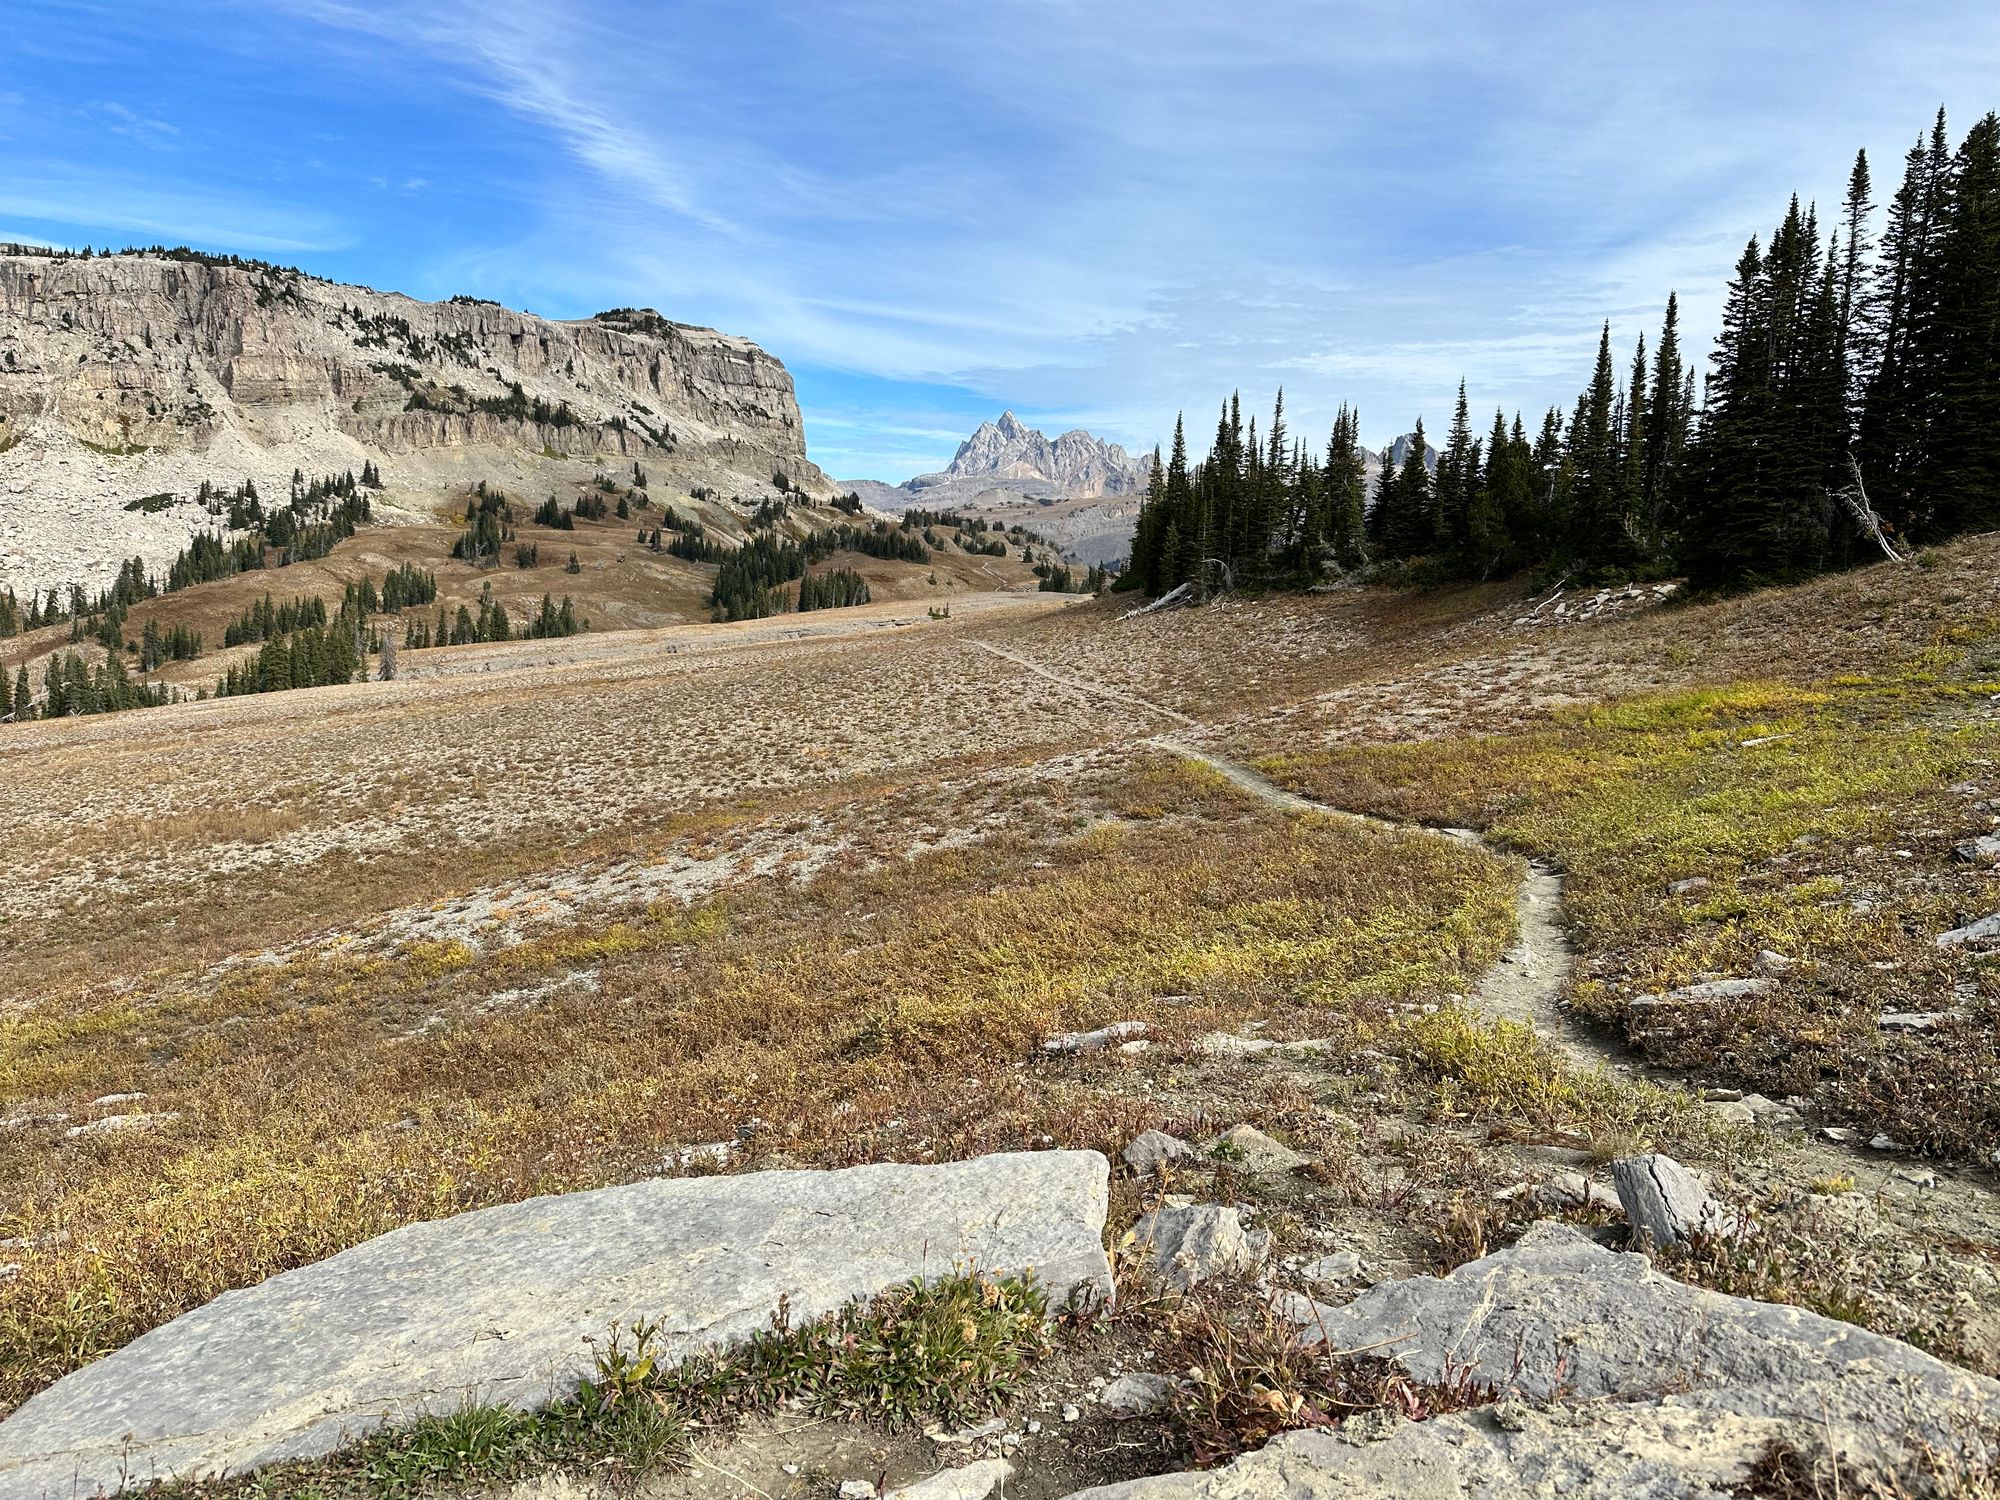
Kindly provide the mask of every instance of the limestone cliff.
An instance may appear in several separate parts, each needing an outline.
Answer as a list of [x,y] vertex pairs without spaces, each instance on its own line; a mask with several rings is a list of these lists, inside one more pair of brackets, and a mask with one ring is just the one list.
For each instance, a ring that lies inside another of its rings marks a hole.
[[[627,308],[579,321],[553,321],[469,298],[430,304],[253,263],[145,252],[87,258],[0,253],[0,587],[90,586],[135,552],[158,565],[209,519],[190,499],[204,479],[227,489],[248,478],[279,494],[296,468],[310,475],[377,464],[394,500],[420,508],[449,485],[485,478],[532,493],[594,469],[640,463],[665,482],[744,494],[770,493],[775,471],[813,495],[832,495],[832,484],[808,459],[791,378],[780,362],[750,341]],[[174,497],[135,512],[125,506],[150,496]]]

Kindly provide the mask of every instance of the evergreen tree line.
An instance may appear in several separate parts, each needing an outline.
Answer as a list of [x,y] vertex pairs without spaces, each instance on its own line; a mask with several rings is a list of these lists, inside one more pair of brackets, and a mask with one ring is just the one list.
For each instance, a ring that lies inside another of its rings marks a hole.
[[1532,436],[1520,416],[1497,412],[1484,436],[1475,436],[1464,384],[1433,465],[1420,420],[1398,464],[1386,452],[1370,494],[1356,411],[1343,405],[1324,449],[1307,449],[1286,430],[1282,392],[1262,439],[1234,396],[1223,407],[1207,459],[1191,465],[1181,422],[1166,461],[1157,453],[1124,584],[1156,595],[1187,582],[1303,581],[1371,563],[1406,562],[1425,578],[1494,577],[1530,566],[1586,577],[1686,575],[1702,589],[1790,581],[1857,562],[1882,547],[1906,548],[2000,525],[2000,117],[1984,116],[1953,150],[1942,113],[1910,152],[1878,242],[1867,155],[1857,155],[1837,224],[1823,230],[1814,207],[1794,200],[1767,244],[1753,237],[1736,266],[1702,398],[1681,356],[1676,298],[1650,351],[1643,336],[1622,374],[1605,325],[1590,381],[1571,407],[1549,409]]
[[1034,571],[1040,580],[1038,587],[1040,592],[1079,593],[1095,594],[1108,586],[1110,580],[1107,568],[1101,564],[1092,565],[1080,575],[1073,571],[1068,565],[1045,561],[1036,565]]
[[134,682],[119,655],[111,655],[93,667],[80,652],[68,651],[51,656],[44,670],[43,689],[39,704],[32,690],[26,665],[20,667],[11,690],[0,674],[0,718],[22,723],[33,719],[102,714],[138,707],[156,706],[172,701],[172,689]]
[[668,550],[678,556],[696,555],[690,560],[718,562],[719,571],[709,599],[717,621],[726,621],[766,617],[792,608],[790,591],[780,586],[805,576],[810,565],[843,550],[894,560],[923,563],[931,557],[919,538],[880,521],[869,528],[845,524],[812,533],[801,542],[760,532],[732,550],[711,542],[699,531],[677,534]]
[[316,597],[299,597],[280,606],[267,591],[260,601],[246,608],[243,614],[225,626],[224,639],[225,648],[266,641],[307,628],[324,628],[329,616],[324,601]]
[[871,598],[869,587],[864,579],[852,569],[836,569],[817,574],[807,574],[800,582],[796,605],[797,612],[850,607],[869,603]]
[[200,657],[203,647],[202,635],[183,624],[177,624],[163,629],[157,621],[149,621],[145,626],[139,646],[138,659],[141,671],[149,674],[168,661],[190,661]]
[[[465,513],[466,530],[454,541],[451,556],[479,567],[487,561],[497,559],[502,545],[514,539],[513,509],[505,494],[482,479],[469,499]],[[552,495],[548,504],[555,505]]]
[[568,594],[557,606],[548,594],[543,595],[539,611],[518,627],[493,595],[490,583],[484,589],[476,611],[462,604],[449,618],[441,605],[433,622],[420,616],[406,621],[402,638],[402,648],[413,650],[511,640],[519,638],[551,638],[571,636],[587,628],[587,622],[580,619]]

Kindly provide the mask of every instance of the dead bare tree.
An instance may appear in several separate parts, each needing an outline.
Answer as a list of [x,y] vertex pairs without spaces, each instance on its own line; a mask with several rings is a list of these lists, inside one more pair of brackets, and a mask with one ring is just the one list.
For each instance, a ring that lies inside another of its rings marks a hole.
[[1831,496],[1840,501],[1863,531],[1870,535],[1890,561],[1901,562],[1906,560],[1888,539],[1884,523],[1867,499],[1863,478],[1856,459],[1850,454],[1847,460],[1853,483]]

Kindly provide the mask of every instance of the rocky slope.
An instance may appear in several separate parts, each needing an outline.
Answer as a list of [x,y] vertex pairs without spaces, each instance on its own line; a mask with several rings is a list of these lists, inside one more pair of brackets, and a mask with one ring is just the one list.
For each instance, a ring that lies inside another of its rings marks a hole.
[[[817,496],[833,487],[809,460],[791,379],[782,364],[750,341],[629,308],[560,323],[469,298],[431,304],[254,263],[138,252],[85,259],[34,253],[0,254],[0,589],[97,585],[134,553],[158,566],[211,521],[191,497],[204,479],[228,490],[246,479],[281,496],[295,468],[311,475],[377,464],[395,501],[418,508],[447,484],[486,478],[531,494],[596,469],[641,463],[669,483],[747,494],[772,493],[775,471]],[[136,511],[125,507],[152,495],[172,497]]]

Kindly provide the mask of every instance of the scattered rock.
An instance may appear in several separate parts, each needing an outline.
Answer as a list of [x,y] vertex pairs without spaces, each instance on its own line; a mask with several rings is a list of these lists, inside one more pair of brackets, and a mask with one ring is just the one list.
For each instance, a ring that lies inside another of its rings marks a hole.
[[1772,979],[1760,978],[1737,978],[1709,981],[1683,987],[1669,992],[1638,997],[1629,1002],[1630,1009],[1639,1009],[1688,1004],[1707,1004],[1722,1000],[1745,998],[1769,993],[1774,987]]
[[1550,1209],[1593,1207],[1615,1212],[1621,1209],[1620,1196],[1607,1186],[1590,1180],[1582,1174],[1573,1172],[1560,1174],[1535,1188],[1533,1195],[1538,1203]]
[[1883,1152],[1902,1150],[1900,1143],[1886,1133],[1878,1133],[1870,1138],[1867,1143],[1869,1149]]
[[1667,888],[1669,895],[1680,896],[1698,894],[1711,889],[1712,881],[1706,877],[1692,877],[1671,882]]
[[945,1165],[876,1164],[844,1169],[661,1179],[511,1204],[404,1227],[318,1262],[218,1298],[58,1381],[0,1422],[0,1495],[111,1492],[133,1482],[212,1476],[320,1453],[426,1411],[479,1403],[531,1409],[571,1389],[592,1367],[586,1339],[641,1318],[660,1321],[659,1357],[667,1362],[735,1342],[766,1326],[782,1295],[797,1319],[813,1318],[902,1282],[969,1264],[999,1275],[1032,1268],[1054,1304],[1075,1293],[1108,1298],[1112,1285],[1102,1239],[1109,1166],[1097,1152],[1044,1151],[996,1155]]
[[1759,951],[1757,959],[1757,966],[1766,973],[1777,974],[1787,972],[1796,966],[1797,960],[1769,949]]
[[877,1493],[876,1486],[872,1481],[864,1479],[850,1479],[842,1482],[838,1489],[839,1500],[875,1500]]
[[1982,835],[1957,845],[1954,851],[1956,859],[1966,863],[1990,863],[2000,859],[2000,835]]
[[998,1436],[1008,1428],[1008,1420],[1003,1416],[996,1416],[973,1426],[953,1432],[944,1432],[938,1429],[927,1429],[925,1436],[940,1446],[966,1446]]
[[149,1114],[110,1115],[69,1127],[64,1133],[67,1139],[75,1139],[129,1131],[143,1131],[157,1129],[172,1123],[180,1118],[178,1111]]
[[1061,1409],[1061,1418],[1066,1423],[1073,1423],[1079,1420],[1081,1416],[1081,1411],[1075,1404],[1065,1404]]
[[1115,1043],[1146,1036],[1150,1029],[1146,1022],[1134,1020],[1113,1023],[1093,1031],[1063,1033],[1046,1039],[1043,1045],[1043,1052],[1054,1055],[1088,1053],[1102,1050]]
[[1736,1216],[1715,1201],[1695,1176],[1673,1158],[1655,1152],[1613,1161],[1612,1170],[1618,1197],[1635,1236],[1649,1236],[1653,1244],[1664,1247],[1681,1244],[1695,1231],[1734,1233],[1738,1226]]
[[1222,1276],[1254,1274],[1262,1265],[1270,1247],[1268,1234],[1246,1232],[1238,1209],[1207,1204],[1165,1206],[1143,1215],[1131,1231],[1134,1250],[1150,1260],[1154,1274],[1166,1284],[1184,1291]]
[[945,1470],[910,1484],[893,1488],[885,1493],[884,1500],[987,1500],[1014,1472],[1012,1464],[1005,1459],[991,1458]]
[[1280,1044],[1270,1039],[1244,1037],[1233,1033],[1211,1032],[1200,1038],[1196,1049],[1205,1056],[1228,1059],[1262,1054],[1276,1050]]
[[[1334,1449],[1300,1446],[1306,1434],[1289,1436],[1213,1475],[1173,1476],[1090,1492],[1096,1500],[1332,1496],[1565,1494],[1694,1497],[1726,1492],[1776,1440],[1810,1453],[1831,1440],[1850,1476],[1904,1473],[1925,1445],[1954,1452],[1960,1436],[2000,1426],[2000,1382],[1960,1370],[1897,1340],[1810,1312],[1687,1286],[1659,1272],[1642,1255],[1611,1252],[1571,1227],[1547,1223],[1533,1226],[1515,1246],[1460,1267],[1443,1279],[1422,1277],[1379,1285],[1344,1307],[1294,1306],[1306,1338],[1343,1349],[1394,1348],[1393,1356],[1418,1382],[1469,1378],[1496,1384],[1507,1399],[1502,1405],[1393,1428],[1388,1442],[1358,1446],[1338,1436],[1310,1436]],[[1321,1479],[1321,1452],[1345,1451],[1335,1479]]]
[[1136,1137],[1123,1148],[1120,1158],[1130,1170],[1141,1176],[1157,1173],[1165,1164],[1197,1158],[1197,1152],[1190,1144],[1168,1133],[1150,1128]]
[[1359,1274],[1364,1262],[1359,1253],[1351,1250],[1341,1250],[1320,1257],[1303,1266],[1300,1274],[1310,1281],[1328,1284],[1344,1283]]
[[1231,1163],[1254,1175],[1286,1172],[1306,1163],[1309,1158],[1281,1144],[1250,1124],[1237,1124],[1207,1143],[1204,1149],[1214,1159]]
[[2000,942],[2000,913],[1994,913],[1964,926],[1939,934],[1936,940],[1937,948],[1944,949],[1965,946],[1985,946]]
[[42,1113],[21,1113],[0,1119],[0,1132],[53,1127],[67,1123],[71,1117],[65,1112],[46,1112]]
[[109,1093],[90,1100],[84,1106],[85,1110],[94,1111],[113,1108],[142,1101],[150,1096],[144,1091],[128,1091],[130,1092]]
[[1104,1387],[1098,1399],[1116,1419],[1125,1420],[1148,1415],[1166,1404],[1173,1391],[1173,1382],[1169,1377],[1155,1373],[1135,1373],[1119,1377]]
[[1906,1032],[1925,1032],[1934,1030],[1939,1022],[1949,1016],[1951,1012],[1918,1012],[1896,1011],[1882,1013],[1878,1018],[1878,1024],[1882,1030]]

